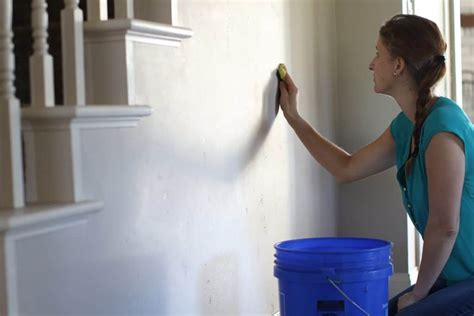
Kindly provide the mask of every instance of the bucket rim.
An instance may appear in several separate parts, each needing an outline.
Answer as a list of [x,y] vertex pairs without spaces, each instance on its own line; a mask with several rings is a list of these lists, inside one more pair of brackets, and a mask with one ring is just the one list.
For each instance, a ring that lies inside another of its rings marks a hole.
[[[313,237],[309,238],[304,238],[285,240],[278,242],[274,244],[274,248],[278,251],[282,252],[303,253],[313,254],[322,253],[326,254],[347,253],[354,253],[369,252],[393,247],[393,242],[381,239],[374,238],[356,237]],[[291,249],[283,248],[281,245],[285,243],[292,242],[307,241],[312,240],[348,240],[371,241],[379,242],[384,245],[370,248],[350,249],[342,251],[338,250],[334,251],[329,250],[324,252],[312,251],[301,249]]]

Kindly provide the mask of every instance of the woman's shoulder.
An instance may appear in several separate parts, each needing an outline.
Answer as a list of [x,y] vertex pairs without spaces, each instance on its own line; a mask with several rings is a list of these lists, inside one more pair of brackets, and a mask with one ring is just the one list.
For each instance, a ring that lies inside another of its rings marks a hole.
[[422,145],[427,146],[434,135],[444,132],[448,132],[456,135],[464,141],[472,142],[474,134],[473,126],[469,118],[459,105],[449,98],[444,97],[440,97],[434,105],[430,113],[423,124],[422,133]]
[[469,118],[460,106],[450,99],[445,97],[439,97],[433,107],[424,124],[426,128],[444,128],[448,127],[455,128],[461,128],[470,127],[471,123]]

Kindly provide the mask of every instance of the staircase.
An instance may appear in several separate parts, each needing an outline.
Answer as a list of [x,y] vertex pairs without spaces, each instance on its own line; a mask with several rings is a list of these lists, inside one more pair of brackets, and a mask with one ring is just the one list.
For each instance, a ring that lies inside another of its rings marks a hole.
[[[19,240],[57,231],[88,222],[88,218],[102,209],[103,202],[86,196],[82,179],[81,152],[81,131],[85,129],[124,128],[136,126],[140,120],[153,112],[150,106],[135,104],[133,70],[129,59],[133,54],[133,43],[138,41],[151,44],[179,47],[180,41],[193,35],[190,29],[172,26],[176,0],[162,1],[154,4],[162,7],[158,17],[169,24],[134,19],[134,11],[141,14],[150,14],[146,7],[152,3],[146,0],[90,0],[86,1],[70,0],[60,1],[32,0],[2,0],[0,4],[0,285],[0,315],[18,315],[17,271],[16,266],[15,243]],[[89,18],[84,21],[83,13]]]

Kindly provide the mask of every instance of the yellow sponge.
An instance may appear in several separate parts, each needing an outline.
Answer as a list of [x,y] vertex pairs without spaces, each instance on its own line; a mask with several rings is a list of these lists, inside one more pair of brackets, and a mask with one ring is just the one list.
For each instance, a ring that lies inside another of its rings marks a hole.
[[287,73],[287,70],[285,64],[281,63],[280,65],[279,63],[278,70],[278,76],[280,80],[283,80],[285,77]]

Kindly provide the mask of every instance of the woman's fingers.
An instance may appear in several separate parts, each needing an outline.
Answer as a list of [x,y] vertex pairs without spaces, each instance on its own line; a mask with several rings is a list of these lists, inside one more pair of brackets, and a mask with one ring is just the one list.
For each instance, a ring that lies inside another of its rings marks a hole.
[[296,92],[297,92],[297,88],[292,79],[290,75],[287,73],[283,80],[284,80],[284,81],[288,86],[289,90]]
[[284,81],[279,83],[280,96],[278,102],[282,108],[286,105],[286,101],[288,97],[288,95]]
[[279,85],[281,93],[281,95],[286,97],[288,93],[285,82],[280,82]]
[[286,71],[286,75],[283,78],[279,83],[280,94],[280,98],[279,102],[281,107],[284,114],[287,119],[294,118],[298,117],[297,106],[297,97],[298,89],[294,83],[290,75]]

